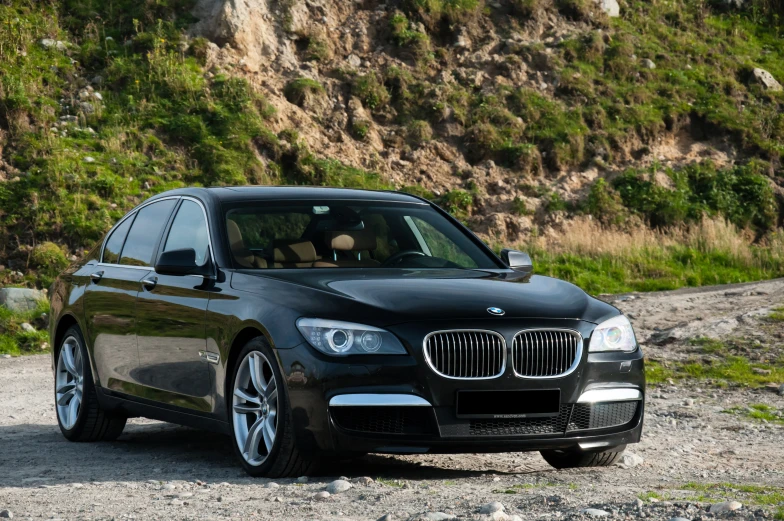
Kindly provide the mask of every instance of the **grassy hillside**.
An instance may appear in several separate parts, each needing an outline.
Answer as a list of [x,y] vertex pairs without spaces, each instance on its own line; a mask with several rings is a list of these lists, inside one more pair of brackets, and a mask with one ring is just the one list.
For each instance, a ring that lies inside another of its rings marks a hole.
[[[379,43],[387,43],[388,62],[376,70],[357,72],[329,58],[329,41],[294,35],[306,43],[304,60],[321,63],[332,89],[360,99],[371,120],[351,120],[349,138],[361,152],[373,126],[396,129],[384,135],[384,147],[410,152],[439,141],[455,146],[472,165],[491,160],[507,172],[520,196],[506,211],[514,218],[534,218],[534,230],[544,230],[551,216],[595,220],[594,242],[623,236],[627,249],[577,246],[561,236],[532,233],[525,246],[533,249],[539,270],[575,281],[592,291],[642,290],[783,276],[781,221],[782,154],[784,150],[784,94],[759,85],[751,71],[760,66],[784,82],[784,43],[775,2],[751,1],[743,11],[728,11],[699,0],[622,2],[622,18],[609,20],[590,0],[515,0],[485,4],[477,0],[405,0],[389,5]],[[258,184],[306,184],[405,189],[431,197],[472,226],[492,198],[486,186],[457,172],[457,186],[427,191],[415,178],[393,183],[387,175],[353,167],[305,146],[294,124],[272,124],[274,106],[241,75],[207,66],[208,41],[184,35],[191,23],[192,0],[50,0],[46,2],[3,0],[0,4],[0,272],[0,284],[48,286],[54,274],[93,243],[130,208],[154,193],[184,185]],[[735,162],[634,166],[635,156],[684,129],[731,150]],[[471,66],[461,67],[454,39],[464,32],[478,42],[486,28],[506,39],[495,65],[500,79],[490,87],[474,85]],[[565,201],[554,187],[560,173],[596,167],[602,174],[585,195]],[[307,97],[325,95],[320,81],[295,77],[285,80],[287,100],[307,108]],[[738,240],[730,249],[696,235],[704,216],[725,223]],[[547,18],[565,26],[562,37],[545,42],[512,37]],[[513,80],[522,68],[544,72],[548,86],[538,89]],[[629,238],[649,231],[656,243],[643,245]],[[461,129],[457,139],[445,130],[445,121]],[[447,71],[455,81],[441,81]]]

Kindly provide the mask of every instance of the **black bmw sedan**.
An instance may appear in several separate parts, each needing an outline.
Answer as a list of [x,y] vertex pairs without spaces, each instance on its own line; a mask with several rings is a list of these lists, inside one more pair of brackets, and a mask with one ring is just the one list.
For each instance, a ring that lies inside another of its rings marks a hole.
[[240,464],[252,475],[277,477],[307,474],[327,458],[347,458],[372,452],[396,454],[537,451],[554,467],[604,466],[616,461],[627,444],[640,441],[645,385],[642,354],[629,321],[617,309],[558,279],[535,275],[528,255],[507,249],[498,256],[456,220],[426,200],[399,193],[300,187],[181,188],[154,196],[127,214],[91,253],[60,275],[52,285],[50,326],[57,416],[63,436],[72,441],[112,440],[121,434],[128,417],[141,416],[229,434]]

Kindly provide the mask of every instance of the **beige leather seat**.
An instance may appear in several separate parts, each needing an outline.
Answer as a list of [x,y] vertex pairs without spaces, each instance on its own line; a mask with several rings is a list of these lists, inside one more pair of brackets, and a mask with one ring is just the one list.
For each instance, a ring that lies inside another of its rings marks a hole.
[[356,258],[317,261],[312,265],[315,267],[375,267],[380,266],[379,262],[371,258],[369,253],[377,248],[377,239],[375,234],[372,230],[366,229],[361,230],[343,231],[335,231],[327,232],[325,236],[326,244],[328,248],[337,252],[349,252],[352,257],[356,256]]
[[267,268],[267,264],[266,260],[253,254],[245,245],[241,232],[236,222],[231,220],[227,220],[227,227],[231,250],[235,260],[241,267],[248,268]]
[[274,252],[274,268],[295,268],[312,267],[314,262],[319,259],[314,246],[312,242],[305,240],[296,240],[286,241],[281,240],[273,242]]

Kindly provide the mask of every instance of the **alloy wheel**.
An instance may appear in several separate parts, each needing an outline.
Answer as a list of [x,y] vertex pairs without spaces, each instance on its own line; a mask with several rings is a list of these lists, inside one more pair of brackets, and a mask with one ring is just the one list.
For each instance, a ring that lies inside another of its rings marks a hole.
[[63,343],[58,357],[55,387],[56,391],[56,405],[58,417],[63,427],[68,430],[72,429],[77,421],[82,402],[84,383],[84,366],[79,341],[73,336],[68,336]]
[[269,456],[273,448],[277,431],[278,392],[277,385],[271,364],[265,355],[257,351],[252,351],[241,362],[234,381],[232,412],[235,438],[244,459],[249,465],[260,466]]

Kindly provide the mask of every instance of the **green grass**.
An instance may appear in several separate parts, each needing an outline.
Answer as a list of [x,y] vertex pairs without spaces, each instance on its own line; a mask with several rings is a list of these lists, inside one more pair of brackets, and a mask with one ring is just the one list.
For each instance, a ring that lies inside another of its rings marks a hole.
[[[639,499],[648,500],[652,498],[664,501],[692,501],[710,503],[725,501],[730,498],[742,502],[744,506],[763,507],[779,507],[784,504],[784,489],[778,487],[761,485],[728,483],[708,483],[688,482],[683,484],[669,485],[658,490],[645,492],[638,495]],[[684,496],[682,492],[690,493]],[[781,513],[781,508],[776,511]]]
[[779,263],[766,248],[752,245],[748,247],[759,260],[759,264],[750,266],[744,261],[721,251],[703,251],[685,246],[661,247],[657,245],[624,255],[611,254],[571,253],[555,253],[535,248],[530,249],[536,273],[564,279],[576,284],[590,293],[621,293],[635,291],[656,291],[716,284],[726,284],[762,280],[784,276],[784,264]]
[[[784,380],[784,362],[780,361],[773,365],[754,363],[743,357],[737,356],[727,356],[720,360],[708,362],[702,361],[678,362],[670,362],[663,364],[657,361],[646,361],[646,378],[648,383],[654,385],[663,383],[670,379],[677,380],[689,379],[705,381],[721,387],[731,385],[746,387],[761,387],[771,383],[778,383]],[[753,369],[771,370],[770,374],[760,374]]]
[[[49,302],[44,300],[39,303],[38,308],[29,312],[15,313],[0,305],[0,354],[9,354],[15,356],[26,354],[39,354],[43,352],[41,348],[49,340],[48,331],[41,316],[49,312]],[[25,332],[20,325],[24,323],[29,323],[37,329],[33,332]]]
[[768,317],[771,321],[778,322],[784,322],[784,306],[780,306],[776,308],[770,313]]
[[733,407],[723,412],[744,416],[759,421],[763,420],[770,423],[784,424],[784,409],[780,410],[765,404],[752,404],[745,408],[741,407]]

